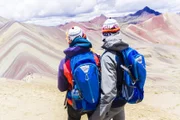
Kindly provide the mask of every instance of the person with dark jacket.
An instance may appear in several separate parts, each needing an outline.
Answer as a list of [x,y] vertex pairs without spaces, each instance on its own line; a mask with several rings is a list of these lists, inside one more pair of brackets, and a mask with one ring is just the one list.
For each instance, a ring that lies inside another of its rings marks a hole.
[[[66,102],[67,102],[67,106],[68,120],[80,120],[82,115],[85,114],[87,114],[88,118],[91,116],[92,112],[83,113],[82,114],[80,110],[75,110],[72,106],[73,103],[71,98],[72,98],[71,94],[70,94],[73,87],[73,80],[72,73],[70,65],[70,59],[74,56],[88,52],[90,52],[92,47],[92,44],[87,39],[85,34],[82,29],[77,26],[75,26],[70,29],[69,30],[67,34],[67,40],[69,44],[69,48],[68,48],[64,51],[65,55],[66,55],[64,59],[62,59],[59,66],[58,75],[58,88],[61,92],[66,91],[67,91]],[[93,53],[94,54],[94,58],[97,65],[100,66],[99,60],[99,56],[97,54]]]
[[120,69],[119,60],[123,61],[121,51],[125,49],[129,46],[128,44],[122,41],[120,34],[120,29],[119,25],[116,20],[112,19],[107,19],[104,23],[102,28],[102,32],[103,40],[104,43],[102,47],[105,51],[103,55],[101,57],[101,88],[102,92],[101,94],[100,103],[96,110],[91,117],[90,120],[112,120],[110,119],[117,120],[125,120],[125,112],[124,107],[126,103],[126,101],[120,97],[121,85],[121,83],[123,79],[123,72],[121,68]]

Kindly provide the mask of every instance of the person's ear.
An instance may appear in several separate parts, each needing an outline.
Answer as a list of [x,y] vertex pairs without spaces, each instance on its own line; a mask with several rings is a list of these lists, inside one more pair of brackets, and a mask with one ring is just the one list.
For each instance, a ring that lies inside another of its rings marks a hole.
[[69,45],[71,43],[73,42],[70,40],[68,40]]
[[86,39],[87,39],[86,34],[83,33],[82,37]]
[[67,43],[71,44],[70,43],[72,42],[69,37],[68,32],[66,32],[66,39]]

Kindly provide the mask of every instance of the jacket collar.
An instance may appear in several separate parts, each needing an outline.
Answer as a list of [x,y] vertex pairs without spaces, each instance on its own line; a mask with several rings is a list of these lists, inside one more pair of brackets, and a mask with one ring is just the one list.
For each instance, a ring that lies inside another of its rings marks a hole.
[[104,42],[103,46],[101,47],[107,50],[118,51],[119,52],[129,47],[130,46],[126,43],[121,40],[123,39],[121,39],[119,34],[116,35],[107,37],[103,40]]

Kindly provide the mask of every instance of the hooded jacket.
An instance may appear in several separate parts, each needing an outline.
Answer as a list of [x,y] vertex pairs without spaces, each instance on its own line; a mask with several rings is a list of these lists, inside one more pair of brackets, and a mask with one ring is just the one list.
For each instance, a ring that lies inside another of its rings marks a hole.
[[123,99],[117,98],[117,87],[118,79],[122,79],[122,73],[117,73],[118,64],[117,60],[119,60],[119,55],[117,55],[117,53],[121,53],[121,51],[127,48],[128,48],[129,45],[123,42],[120,38],[119,34],[115,34],[117,35],[107,37],[103,40],[104,42],[103,46],[101,47],[106,50],[105,51],[103,55],[101,57],[101,89],[102,91],[101,96],[100,103],[97,109],[92,116],[90,120],[102,120],[106,117],[105,116],[109,111],[112,106],[114,108],[124,106],[126,103]]
[[[70,63],[70,59],[74,56],[75,56],[79,54],[85,53],[90,51],[90,49],[92,46],[92,45],[88,40],[81,37],[78,37],[74,39],[66,50],[64,50],[65,55],[66,55],[64,59],[61,60],[58,71],[58,88],[61,92],[69,90],[71,90],[73,86],[72,78],[73,79],[71,71]],[[99,63],[98,55],[94,53],[94,56],[96,64],[98,65]],[[71,105],[72,105],[72,102],[69,98],[67,102]]]

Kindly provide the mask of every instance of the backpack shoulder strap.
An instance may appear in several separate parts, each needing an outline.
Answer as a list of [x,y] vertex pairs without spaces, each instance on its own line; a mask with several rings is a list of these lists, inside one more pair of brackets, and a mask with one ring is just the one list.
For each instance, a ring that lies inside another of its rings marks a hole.
[[101,57],[107,52],[109,51],[105,50],[101,56]]
[[93,53],[94,54],[94,58],[95,62],[98,67],[100,66],[100,58],[97,54]]
[[122,64],[124,64],[123,56],[122,53],[118,52],[116,52],[116,56],[117,66],[116,70],[117,72],[117,88],[118,92],[120,92],[122,88],[123,81],[124,73],[123,69],[119,66]]

